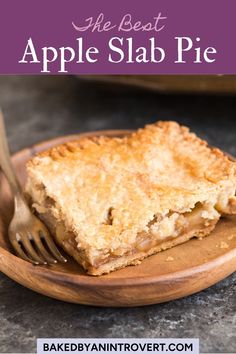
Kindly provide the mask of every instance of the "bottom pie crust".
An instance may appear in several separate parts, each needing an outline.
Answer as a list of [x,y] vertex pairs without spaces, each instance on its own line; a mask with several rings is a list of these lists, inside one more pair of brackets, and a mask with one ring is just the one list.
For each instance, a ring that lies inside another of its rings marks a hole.
[[100,264],[90,265],[84,256],[84,252],[77,248],[77,246],[74,234],[66,230],[62,222],[58,222],[50,213],[37,214],[48,227],[54,236],[57,243],[84,268],[89,275],[97,276],[109,273],[115,270],[123,268],[129,265],[137,265],[145,258],[156,253],[166,250],[175,246],[186,242],[194,237],[201,238],[207,236],[214,228],[219,219],[215,219],[208,221],[208,225],[197,229],[193,229],[189,232],[185,232],[175,237],[169,238],[163,241],[159,241],[159,243],[147,250],[143,251],[138,251],[135,249],[131,252],[122,256],[111,257],[111,260],[99,265]]
[[97,276],[111,272],[115,270],[123,268],[129,265],[137,265],[145,258],[152,255],[157,253],[168,249],[178,245],[184,243],[194,237],[201,238],[208,235],[214,228],[216,224],[209,226],[204,230],[194,231],[184,234],[175,238],[174,239],[162,242],[154,247],[150,248],[150,250],[146,252],[139,252],[132,255],[120,257],[108,263],[104,264],[97,268],[93,267],[89,267],[87,271],[88,274]]

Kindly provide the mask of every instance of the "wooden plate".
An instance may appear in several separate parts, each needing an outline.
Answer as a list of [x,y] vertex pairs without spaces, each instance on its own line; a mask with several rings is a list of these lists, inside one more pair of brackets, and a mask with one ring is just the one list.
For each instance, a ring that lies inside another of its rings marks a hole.
[[[15,256],[7,239],[7,228],[12,215],[13,207],[12,198],[5,178],[0,173],[0,270],[14,280],[23,285],[37,292],[51,297],[69,302],[100,306],[134,306],[151,304],[163,302],[183,297],[195,293],[212,285],[221,280],[236,270],[236,217],[225,218],[220,221],[212,234],[202,240],[193,239],[186,243],[148,258],[137,266],[131,266],[100,277],[92,277],[87,275],[71,258],[66,265],[42,266],[36,267]],[[44,150],[54,145],[71,140],[79,136],[68,136],[45,142],[19,152],[12,157],[16,172],[23,186],[26,179],[25,165],[28,159],[37,152]],[[130,131],[107,131],[80,135],[94,136],[102,134],[114,136],[122,136]],[[167,260],[173,257],[172,261]]]

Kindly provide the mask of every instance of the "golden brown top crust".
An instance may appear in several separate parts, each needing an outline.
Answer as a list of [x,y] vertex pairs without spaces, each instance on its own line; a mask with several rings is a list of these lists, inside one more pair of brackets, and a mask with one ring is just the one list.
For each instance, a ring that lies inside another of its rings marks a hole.
[[198,202],[205,202],[209,200],[216,200],[220,190],[227,184],[235,190],[236,182],[236,164],[232,161],[218,149],[212,149],[208,147],[206,142],[200,139],[186,127],[181,126],[174,122],[158,122],[123,138],[113,138],[107,137],[85,138],[55,147],[34,157],[28,164],[29,183],[27,189],[32,195],[32,186],[44,186],[47,196],[55,201],[53,212],[57,217],[63,219],[67,227],[78,234],[78,243],[96,244],[98,248],[108,247],[111,239],[119,245],[131,241],[133,235],[146,229],[148,223],[156,214],[165,215],[170,211],[186,212],[190,210]]

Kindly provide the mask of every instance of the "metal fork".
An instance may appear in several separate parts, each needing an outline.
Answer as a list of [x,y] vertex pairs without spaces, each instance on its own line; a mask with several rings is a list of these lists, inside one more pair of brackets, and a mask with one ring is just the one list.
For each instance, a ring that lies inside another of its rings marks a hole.
[[9,149],[5,130],[3,114],[0,108],[0,165],[8,181],[14,196],[14,215],[8,228],[9,239],[18,256],[36,265],[49,264],[54,264],[58,261],[63,263],[67,261],[60,253],[46,227],[31,211],[27,203],[15,174],[11,163]]

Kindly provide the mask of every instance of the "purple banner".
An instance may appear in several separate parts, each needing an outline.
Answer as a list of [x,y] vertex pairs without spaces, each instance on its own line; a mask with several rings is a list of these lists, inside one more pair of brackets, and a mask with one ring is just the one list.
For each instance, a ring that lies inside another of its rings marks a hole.
[[130,0],[123,1],[101,0],[97,1],[91,0],[34,0],[1,0],[0,23],[0,74],[153,74],[236,74],[236,59],[235,24],[236,0],[148,0],[144,1]]

